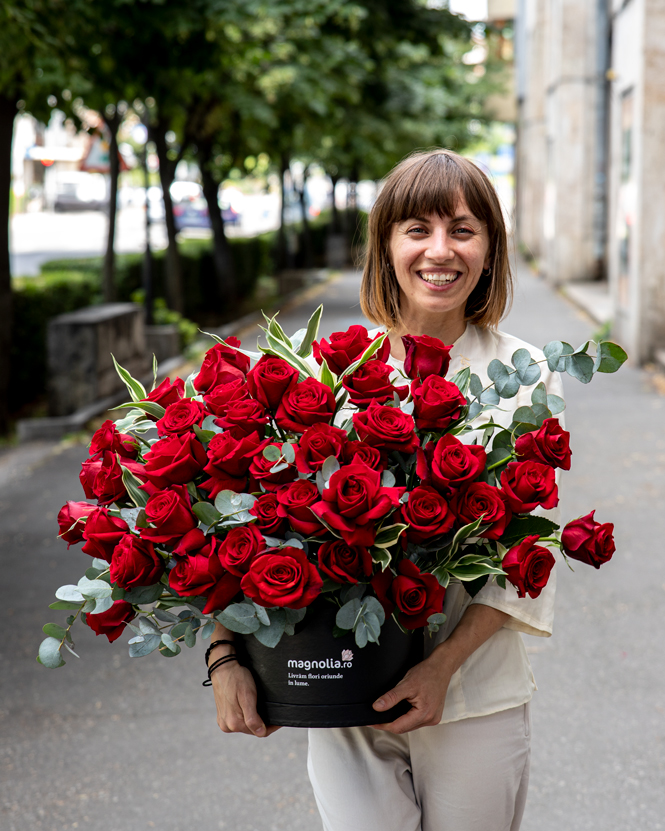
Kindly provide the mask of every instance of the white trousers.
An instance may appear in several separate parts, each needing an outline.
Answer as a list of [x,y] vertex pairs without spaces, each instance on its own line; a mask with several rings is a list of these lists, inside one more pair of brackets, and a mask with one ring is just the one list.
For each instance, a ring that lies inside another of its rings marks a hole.
[[525,807],[530,765],[530,714],[529,703],[497,713],[419,729],[403,735],[395,735],[368,727],[309,729],[308,770],[325,831],[518,831]]

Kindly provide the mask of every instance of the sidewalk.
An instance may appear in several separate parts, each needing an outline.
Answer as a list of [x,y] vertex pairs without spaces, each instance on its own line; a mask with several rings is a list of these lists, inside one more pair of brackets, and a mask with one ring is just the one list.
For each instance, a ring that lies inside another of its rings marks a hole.
[[[130,661],[125,645],[108,643],[82,627],[76,639],[80,662],[71,656],[59,671],[47,671],[34,662],[43,623],[63,617],[46,609],[58,585],[76,581],[84,564],[78,545],[68,550],[56,537],[55,515],[66,499],[81,497],[78,472],[86,447],[47,444],[23,446],[21,459],[11,451],[0,459],[0,541],[3,568],[0,595],[5,624],[0,653],[0,827],[5,831],[140,831],[151,828],[169,831],[231,829],[235,831],[317,831],[321,828],[306,774],[306,732],[284,728],[268,740],[221,734],[216,727],[212,693],[199,685],[204,678],[203,651],[199,646],[171,662],[156,656]],[[615,521],[618,552],[613,562],[598,572],[579,565],[575,575],[560,570],[556,628],[553,639],[526,639],[540,689],[532,705],[534,742],[530,797],[522,831],[621,831],[665,828],[665,709],[661,694],[665,644],[659,634],[665,600],[665,560],[656,541],[665,537],[665,441],[661,429],[665,399],[648,388],[643,372],[626,365],[617,376],[597,376],[588,388],[567,378],[567,428],[572,432],[573,470],[564,477],[562,500],[566,519],[596,507],[599,521]],[[596,326],[522,268],[514,309],[501,327],[539,346],[556,337],[577,344],[588,338]],[[300,328],[319,303],[325,301],[323,336],[361,321],[357,275],[347,273],[325,287],[324,294],[280,314],[280,323],[288,333]],[[243,333],[244,343],[253,345],[254,338]]]

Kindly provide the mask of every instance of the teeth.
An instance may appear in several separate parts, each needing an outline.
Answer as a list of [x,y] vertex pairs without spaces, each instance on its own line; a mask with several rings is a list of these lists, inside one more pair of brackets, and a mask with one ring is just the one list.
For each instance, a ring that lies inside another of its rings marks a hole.
[[419,272],[419,276],[425,281],[433,285],[440,286],[451,283],[459,277],[459,272],[450,273],[448,274]]

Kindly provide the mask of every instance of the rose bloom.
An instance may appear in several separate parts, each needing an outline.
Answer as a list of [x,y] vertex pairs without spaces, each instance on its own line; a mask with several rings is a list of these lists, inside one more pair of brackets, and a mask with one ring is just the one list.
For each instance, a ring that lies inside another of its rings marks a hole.
[[570,433],[562,429],[556,418],[549,418],[544,420],[542,425],[538,431],[526,433],[518,437],[515,443],[515,453],[522,459],[531,460],[566,470],[570,470],[572,453],[569,445]]
[[226,414],[227,410],[238,402],[249,398],[249,394],[247,383],[242,379],[237,378],[227,383],[216,386],[204,396],[205,407],[213,414],[219,416]]
[[[184,397],[184,383],[183,379],[177,377],[172,384],[169,378],[165,378],[144,400],[156,403],[165,408],[170,404],[174,403],[180,400]],[[145,417],[153,419],[148,413]]]
[[454,525],[455,517],[446,500],[432,487],[424,486],[416,488],[410,492],[408,502],[400,506],[402,521],[410,526],[406,531],[406,536],[409,541],[417,544],[425,543],[432,538],[448,533]]
[[500,539],[512,517],[512,512],[505,499],[501,490],[483,482],[476,482],[455,493],[451,502],[451,509],[457,516],[460,524],[464,525],[472,523],[482,516],[483,523],[491,526],[479,535],[488,539]]
[[88,515],[96,509],[94,505],[84,502],[68,501],[59,511],[57,518],[59,529],[59,537],[70,545],[78,543],[83,540],[83,533],[85,526],[85,520]]
[[516,513],[528,513],[538,506],[548,509],[554,508],[559,503],[554,469],[550,466],[528,460],[521,462],[510,462],[501,474],[501,486],[505,499],[512,510]]
[[305,431],[299,441],[295,451],[296,455],[296,466],[299,472],[309,474],[314,473],[320,469],[327,458],[333,456],[340,459],[347,440],[346,431],[323,423],[319,423],[312,426]]
[[371,555],[365,546],[351,546],[341,540],[322,543],[317,553],[319,568],[322,572],[335,582],[356,584],[364,577],[368,577],[372,574],[373,564]]
[[271,549],[253,560],[248,571],[241,580],[241,587],[245,594],[258,604],[267,607],[286,607],[294,609],[304,608],[312,603],[320,593],[323,583],[316,566],[309,562],[304,550],[290,546],[279,549]]
[[284,360],[274,356],[263,355],[254,367],[247,373],[247,384],[249,392],[253,398],[260,402],[268,410],[275,411],[284,395],[293,389],[298,382],[299,372]]
[[256,527],[261,533],[267,536],[275,536],[279,537],[287,530],[288,524],[286,520],[277,513],[279,504],[275,493],[266,493],[258,497],[251,510],[250,508],[248,512],[257,518]]
[[312,510],[324,523],[332,528],[350,545],[371,546],[374,542],[379,521],[397,507],[404,488],[389,488],[381,486],[381,474],[360,463],[345,466],[331,476],[327,488],[323,491],[322,500],[312,506]]
[[320,422],[328,422],[332,419],[335,408],[335,400],[332,390],[326,385],[313,378],[307,378],[285,394],[278,407],[274,418],[281,429],[303,434],[308,427]]
[[188,432],[181,436],[177,435],[168,436],[154,443],[144,457],[143,476],[157,488],[162,489],[174,484],[184,484],[192,480],[203,468],[207,460],[206,451],[193,433]]
[[311,510],[311,506],[320,500],[320,496],[317,486],[310,480],[299,479],[291,484],[279,489],[276,494],[279,505],[277,512],[279,516],[288,519],[292,529],[296,532],[306,537],[311,536],[319,536],[327,531]]
[[[122,479],[122,468],[115,453],[104,450],[101,459],[88,459],[82,463],[82,469],[79,477],[87,499],[96,498],[100,505],[107,505],[126,496],[126,489]],[[124,458],[121,464],[128,469],[137,477],[144,479],[144,465]]]
[[265,550],[265,542],[261,534],[253,524],[231,529],[219,547],[218,557],[224,568],[232,574],[241,577],[247,572],[254,558]]
[[395,450],[408,454],[414,453],[419,448],[419,441],[415,434],[413,418],[405,413],[399,408],[384,406],[371,402],[369,407],[366,411],[353,414],[353,424],[360,439],[371,445],[390,450]]
[[159,435],[181,435],[192,430],[194,425],[200,426],[207,413],[200,402],[190,398],[186,398],[166,407],[165,414],[156,424]]
[[91,556],[111,562],[113,550],[119,541],[129,529],[127,523],[120,518],[109,515],[106,508],[97,508],[91,512],[87,519],[83,532],[85,543],[82,548],[83,552]]
[[[361,325],[351,325],[347,331],[331,333],[329,342],[324,339],[313,343],[313,352],[316,362],[321,365],[324,358],[330,370],[335,374],[339,375],[361,356],[376,338],[371,339],[365,327]],[[390,345],[387,337],[375,356],[378,360],[386,361],[390,353]]]
[[251,462],[269,442],[260,440],[256,433],[238,439],[228,432],[217,434],[210,440],[207,450],[208,463],[203,470],[211,477],[199,486],[209,492],[212,500],[221,490],[232,490],[236,492],[242,492],[247,484],[247,476]]
[[507,579],[515,586],[519,597],[524,598],[528,593],[531,598],[537,598],[548,581],[550,573],[555,563],[554,557],[548,548],[536,545],[539,538],[537,534],[526,537],[520,544],[511,548],[504,556],[501,566],[507,575]]
[[594,520],[595,509],[587,515],[568,523],[563,530],[561,538],[564,553],[571,558],[593,566],[597,569],[604,563],[610,560],[616,549],[613,535],[614,527],[612,523],[601,524]]
[[398,394],[400,400],[404,400],[408,394],[408,386],[395,387],[389,378],[394,371],[393,368],[381,361],[372,359],[365,363],[350,375],[345,376],[343,380],[343,386],[347,390],[351,404],[357,407],[368,407],[371,401],[375,401],[379,404],[384,404],[393,401],[394,393]]
[[263,437],[266,425],[270,419],[263,405],[257,401],[247,398],[247,399],[235,402],[233,407],[229,407],[224,415],[216,419],[215,423],[226,430],[230,431],[234,437],[239,438],[253,434]]
[[427,484],[431,484],[438,489],[446,491],[450,488],[458,488],[478,478],[484,469],[486,460],[485,449],[480,445],[468,445],[451,435],[445,435],[435,443],[430,442],[424,450],[418,450],[417,475]]
[[219,540],[214,539],[211,543],[211,551],[208,556],[197,553],[180,559],[169,574],[169,586],[183,597],[205,595],[207,600],[203,612],[207,614],[225,609],[240,590],[240,578],[226,571],[221,564],[218,555]]
[[[295,465],[291,464],[275,473],[271,473],[271,469],[278,463],[269,460],[264,457],[262,452],[253,457],[249,468],[250,482],[250,491],[259,490],[259,486],[263,486],[266,491],[275,491],[280,486],[288,483],[294,480],[297,476],[297,470]],[[281,450],[281,445],[274,442],[269,443]]]
[[416,379],[411,383],[411,393],[414,404],[414,419],[417,429],[437,432],[445,430],[454,422],[460,418],[462,409],[468,403],[456,385],[437,375],[430,375],[423,381]]
[[426,626],[429,616],[442,612],[445,590],[434,575],[421,572],[415,564],[408,560],[401,560],[397,568],[398,574],[394,579],[390,569],[377,573],[371,583],[388,616],[392,613],[396,606],[399,611],[399,621],[406,629],[416,629]]
[[210,556],[215,538],[210,537],[206,537],[202,530],[195,528],[186,533],[180,540],[172,553],[176,559],[195,554],[201,554],[207,557]]
[[94,456],[99,456],[105,451],[111,451],[125,458],[135,459],[138,453],[138,448],[139,442],[134,436],[122,434],[118,431],[113,421],[109,419],[104,422],[101,426],[93,435],[90,445],[90,453]]
[[372,469],[381,470],[385,468],[387,464],[387,450],[374,447],[362,441],[349,441],[344,445],[343,456],[343,460],[345,464],[349,464],[358,462],[362,462]]
[[138,537],[128,532],[120,540],[114,549],[110,566],[110,576],[112,583],[117,584],[120,588],[129,589],[135,586],[146,586],[158,583],[165,569],[165,561],[155,550],[153,544]]
[[419,378],[423,380],[432,375],[444,377],[447,373],[450,361],[449,354],[453,345],[446,346],[440,339],[425,335],[421,336],[404,335],[402,339],[406,353],[404,364],[404,372],[411,379]]
[[[222,344],[215,344],[206,354],[199,372],[192,382],[197,391],[205,393],[219,385],[227,383],[235,379],[244,379],[250,365],[249,358],[236,350]],[[229,337],[226,342],[233,346],[240,346],[241,342],[236,337]]]
[[115,641],[124,633],[126,623],[130,622],[136,615],[131,604],[123,600],[118,600],[106,611],[98,614],[90,613],[85,616],[85,623],[98,635],[106,635],[109,642]]
[[189,496],[185,485],[174,485],[171,489],[155,493],[149,498],[145,507],[145,515],[148,522],[155,526],[154,528],[140,528],[141,537],[155,543],[174,544],[189,531],[198,525],[198,520],[191,511]]

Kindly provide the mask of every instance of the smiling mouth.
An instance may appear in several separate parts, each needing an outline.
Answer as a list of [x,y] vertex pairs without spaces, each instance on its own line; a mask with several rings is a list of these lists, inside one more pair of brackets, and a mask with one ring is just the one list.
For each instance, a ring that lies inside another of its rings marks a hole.
[[461,272],[439,273],[434,273],[419,271],[416,274],[425,282],[434,286],[440,287],[454,283],[461,275]]

